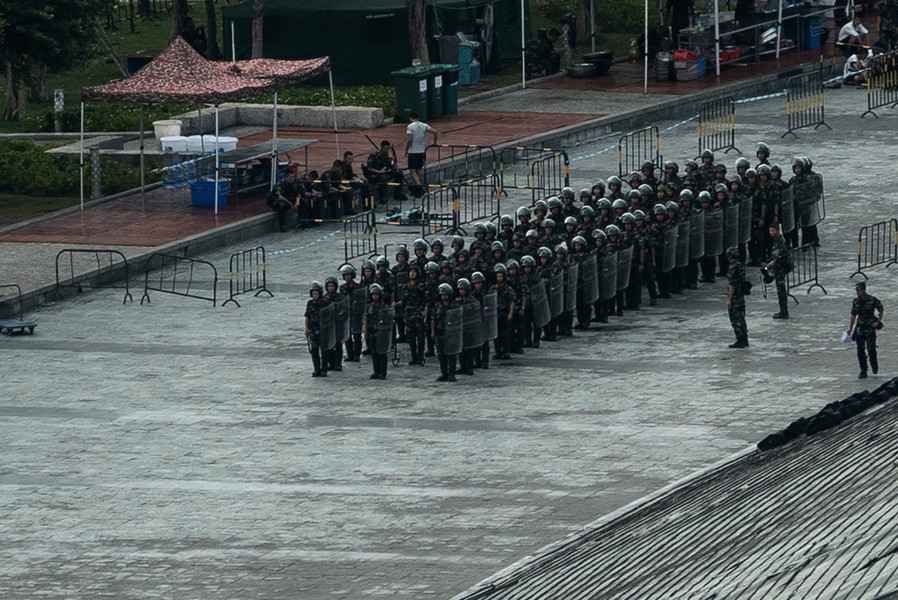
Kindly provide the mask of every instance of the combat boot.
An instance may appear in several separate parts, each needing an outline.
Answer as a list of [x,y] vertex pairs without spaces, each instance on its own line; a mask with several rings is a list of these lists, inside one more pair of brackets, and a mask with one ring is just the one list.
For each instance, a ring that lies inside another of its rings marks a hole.
[[321,360],[317,350],[310,352],[312,358],[313,366],[313,372],[312,377],[321,377]]
[[452,382],[458,381],[455,376],[457,357],[459,355],[452,355],[448,357],[447,381]]
[[789,319],[789,315],[788,312],[782,312],[782,311],[772,315],[773,320],[774,319]]

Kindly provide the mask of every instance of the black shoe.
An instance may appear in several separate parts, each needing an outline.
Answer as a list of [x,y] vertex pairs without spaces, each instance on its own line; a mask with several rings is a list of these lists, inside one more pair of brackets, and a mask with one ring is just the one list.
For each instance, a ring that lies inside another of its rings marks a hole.
[[711,278],[701,278],[700,281],[702,283],[715,283],[715,279]]
[[873,375],[877,375],[878,373],[878,366],[874,366],[873,365],[872,370]]
[[501,360],[508,360],[512,358],[509,354],[503,354],[498,356],[498,358]]
[[433,351],[427,351],[424,356],[427,357],[433,357],[435,356],[435,352]]
[[473,370],[469,369],[465,369],[465,370],[458,371],[458,375],[459,374],[470,376],[473,376],[474,374]]
[[665,294],[661,294],[658,296],[662,299],[670,299],[671,297],[672,296],[668,293],[663,293]]
[[455,376],[453,375],[449,375],[447,379],[447,381],[452,382],[456,382],[457,380]]
[[542,341],[546,341],[553,342],[557,341],[558,338],[555,336],[548,337],[544,336],[542,339]]
[[378,374],[371,374],[369,378],[373,380],[375,379],[379,379],[380,377],[380,375]]
[[364,350],[363,350],[361,354],[364,356],[367,356],[371,354],[370,350],[366,350],[368,349]]
[[321,373],[319,371],[315,371],[314,373],[313,371],[312,377],[321,377]]
[[692,283],[693,284],[690,284],[686,287],[690,290],[697,290],[698,288],[697,284]]
[[780,313],[782,312],[771,315],[773,319],[789,319],[789,317],[788,313]]
[[744,348],[748,347],[749,345],[747,341],[738,341],[728,346],[730,347],[728,348],[733,348],[737,349]]
[[[510,352],[513,354],[516,354],[521,355],[525,354],[524,350],[522,349],[514,349]],[[874,373],[876,372],[875,370]]]
[[330,370],[339,372],[343,371],[342,366],[336,366],[334,368],[333,366]]
[[438,382],[444,382],[449,381],[449,377],[446,375],[442,375],[435,380]]
[[868,376],[867,372],[865,371],[861,371],[858,376],[858,379],[866,379]]

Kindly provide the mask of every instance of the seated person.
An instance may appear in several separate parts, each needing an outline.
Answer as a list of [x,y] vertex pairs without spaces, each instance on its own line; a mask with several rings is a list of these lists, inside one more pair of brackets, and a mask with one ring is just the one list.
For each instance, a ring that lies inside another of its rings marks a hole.
[[851,55],[845,62],[843,73],[843,80],[846,85],[862,85],[866,80],[866,74],[865,70],[872,55],[872,53],[868,51],[865,57],[862,60],[860,52]]
[[860,49],[865,47],[867,36],[869,32],[866,27],[862,24],[859,17],[856,14],[852,20],[844,25],[840,30],[837,38],[837,42],[842,49],[843,54],[846,58]]
[[[386,197],[392,196],[401,201],[405,199],[405,195],[402,189],[403,176],[395,161],[392,144],[387,140],[382,140],[378,151],[369,155],[366,164],[362,166],[363,174],[373,189],[376,202],[381,205]],[[399,185],[385,185],[391,183]]]
[[332,219],[339,219],[351,208],[353,197],[353,189],[347,185],[350,181],[344,179],[345,169],[342,160],[335,160],[329,170],[322,173],[321,178],[326,210],[325,218]]
[[298,206],[299,186],[294,173],[290,172],[285,179],[278,184],[274,189],[269,192],[266,201],[271,210],[277,213],[279,229],[282,232],[287,231],[287,226],[289,214]]
[[312,170],[299,180],[298,189],[299,188],[297,209],[301,226],[307,226],[323,218],[322,211],[323,187],[317,171]]
[[344,186],[348,186],[353,191],[346,214],[354,214],[354,206],[365,207],[365,199],[369,197],[369,188],[367,183],[363,180],[354,172],[353,167],[354,154],[350,151],[343,152],[342,169],[342,174],[341,178]]

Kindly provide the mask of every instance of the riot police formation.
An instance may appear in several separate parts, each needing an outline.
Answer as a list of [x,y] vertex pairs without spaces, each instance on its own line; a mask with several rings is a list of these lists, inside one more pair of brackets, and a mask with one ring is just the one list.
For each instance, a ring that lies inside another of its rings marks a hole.
[[780,167],[769,163],[770,148],[760,143],[754,168],[746,157],[738,159],[731,174],[706,151],[699,162],[688,161],[682,177],[679,165],[671,161],[657,169],[649,162],[623,180],[616,175],[579,192],[565,187],[559,196],[533,202],[494,222],[474,224],[471,244],[454,235],[447,254],[443,240],[415,240],[410,249],[400,245],[394,257],[374,256],[363,262],[360,275],[350,263],[339,268],[341,282],[328,277],[325,288],[314,282],[306,311],[306,334],[317,377],[340,369],[343,360],[357,362],[364,353],[371,356],[374,379],[386,379],[388,356],[396,356],[396,344],[408,344],[409,366],[422,366],[428,357],[438,357],[441,381],[454,381],[456,374],[473,375],[477,369],[490,369],[492,360],[504,360],[547,342],[553,342],[630,311],[639,311],[647,294],[649,306],[726,276],[730,318],[737,338],[732,347],[747,347],[748,337],[745,321],[745,265],[763,266],[762,274],[778,284],[779,310],[775,318],[787,318],[785,275],[791,270],[789,245],[819,244],[816,227],[820,219],[822,180],[806,157],[792,161],[792,177],[786,182]]

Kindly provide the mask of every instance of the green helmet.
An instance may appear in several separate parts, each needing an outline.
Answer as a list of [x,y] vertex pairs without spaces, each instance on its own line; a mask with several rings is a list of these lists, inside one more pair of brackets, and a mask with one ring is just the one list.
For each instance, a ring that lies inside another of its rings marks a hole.
[[714,171],[719,175],[726,175],[727,171],[725,164],[721,163],[717,163],[714,167]]
[[619,209],[625,210],[629,207],[626,201],[622,199],[616,199],[612,204],[612,208],[615,210],[621,210]]
[[[638,189],[631,189],[627,195],[627,201],[631,203],[635,200],[640,202],[642,199],[642,192]],[[616,199],[615,204],[619,201]]]
[[648,170],[654,171],[655,166],[653,162],[651,161],[644,161],[641,166],[640,171],[644,172]]
[[465,244],[464,238],[460,236],[456,235],[457,236],[453,236],[451,243],[451,247],[457,251],[463,249]]
[[687,203],[692,203],[694,199],[694,193],[689,189],[682,189],[679,196],[680,201],[689,202]]
[[647,218],[647,216],[645,212],[641,210],[637,209],[632,213],[636,222],[644,222]]
[[719,184],[716,184],[714,189],[715,193],[727,193],[729,190],[727,185],[722,183],[717,183]]
[[460,278],[457,282],[456,286],[458,290],[462,290],[469,291],[471,286],[471,282],[466,278]]
[[563,206],[562,201],[557,197],[553,196],[548,199],[548,206],[549,210],[557,208],[557,209],[561,209]]
[[713,199],[711,195],[707,190],[704,190],[699,193],[698,198],[699,202],[703,203],[707,203],[709,204],[713,203]]
[[377,268],[389,268],[389,262],[386,256],[380,255],[375,259],[375,264]]
[[611,224],[604,227],[604,233],[609,237],[614,237],[620,235],[622,231],[615,225]]
[[750,162],[746,157],[741,157],[735,162],[735,167],[737,171],[742,170],[747,170],[750,166]]
[[537,230],[535,229],[530,229],[525,233],[525,238],[529,240],[535,240],[539,238],[539,234]]
[[631,186],[634,181],[638,182],[642,182],[643,178],[642,174],[638,171],[632,171],[627,178],[627,182],[631,184]]
[[561,192],[561,196],[564,201],[573,201],[575,198],[575,194],[573,189],[569,186],[565,186]]
[[688,160],[685,164],[685,168],[687,173],[694,171],[698,169],[698,164],[693,160]]
[[659,203],[654,205],[653,210],[653,214],[656,215],[662,214],[666,214],[666,208],[664,204]]
[[513,218],[509,215],[505,214],[500,217],[500,226],[502,227],[509,226],[513,227],[514,223]]
[[555,246],[555,253],[562,256],[566,256],[568,252],[568,248],[566,242],[562,242]]
[[756,155],[760,155],[763,154],[766,158],[770,156],[770,150],[766,143],[760,142],[757,146],[756,151]]
[[668,201],[665,206],[666,210],[670,213],[677,214],[679,211],[679,206],[676,202],[672,201]]
[[356,275],[356,271],[355,267],[350,264],[345,264],[340,267],[339,272],[341,276],[345,276],[346,274],[350,274],[354,278]]
[[536,263],[535,258],[529,255],[524,255],[521,259],[521,263],[522,267],[535,267]]
[[322,284],[318,281],[313,281],[310,286],[309,293],[311,297],[311,295],[313,291],[318,291],[319,295],[323,294],[323,289]]
[[368,270],[375,271],[376,269],[375,262],[370,259],[368,259],[363,262],[362,267],[362,271]]
[[635,218],[633,214],[629,212],[622,214],[621,217],[621,222],[626,225],[629,224],[635,224]]
[[579,193],[579,197],[581,201],[587,200],[591,198],[592,193],[589,189],[585,188],[582,188]]
[[531,212],[530,208],[524,206],[520,206],[516,211],[516,215],[519,219],[522,218],[530,218]]
[[475,236],[480,235],[481,235],[485,236],[487,231],[486,226],[482,223],[476,223],[474,226],[473,231]]
[[338,279],[334,276],[328,276],[325,280],[325,287],[332,284],[335,288],[339,286]]
[[585,219],[588,218],[592,219],[595,215],[595,210],[590,206],[583,206],[580,210],[580,216]]
[[496,224],[491,222],[489,222],[485,224],[485,225],[487,233],[492,235],[494,236],[497,234],[498,230]]
[[771,174],[771,167],[766,164],[762,164],[757,167],[756,171],[758,176],[764,176],[769,178]]
[[551,249],[547,247],[543,246],[538,249],[537,253],[538,257],[542,258],[543,257],[547,257],[551,258],[553,254]]
[[549,229],[553,229],[557,226],[556,225],[554,220],[550,218],[545,218],[542,223],[543,228]]
[[418,238],[413,243],[413,247],[415,251],[420,250],[427,251],[428,247],[427,242],[423,239]]
[[775,174],[779,174],[780,176],[782,175],[782,171],[781,167],[777,164],[775,164],[771,166],[771,177]]
[[577,244],[586,245],[586,239],[582,236],[580,235],[576,235],[572,240],[572,244],[576,247]]
[[503,251],[505,250],[504,245],[501,241],[494,241],[491,245],[490,250],[493,251]]
[[642,184],[637,188],[643,198],[649,198],[654,192],[651,186],[647,184]]
[[408,249],[405,245],[401,245],[397,250],[395,255],[398,259],[399,256],[404,256],[408,259],[409,253]]
[[569,225],[577,226],[578,222],[576,218],[572,216],[567,216],[564,221],[564,225],[567,227]]
[[544,213],[548,213],[548,203],[544,200],[539,200],[534,203],[533,207],[533,211],[541,211]]
[[507,274],[507,268],[505,264],[501,263],[496,263],[498,264],[495,264],[493,269],[494,273],[498,273]]
[[436,239],[431,242],[431,250],[433,250],[437,248],[438,247],[442,250],[444,247],[443,241],[440,239]]
[[679,166],[678,163],[671,161],[667,161],[664,166],[664,171],[670,171],[674,174],[677,174],[679,170]]
[[593,230],[592,236],[594,240],[597,244],[601,244],[607,242],[607,235],[601,228],[597,228]]
[[757,171],[753,168],[749,168],[745,173],[746,178],[753,178],[757,176]]
[[603,209],[611,209],[612,205],[611,201],[607,198],[602,198],[597,201],[596,207],[600,210]]
[[438,287],[438,293],[441,295],[451,296],[455,293],[452,287],[449,283],[441,283]]
[[612,176],[608,178],[607,183],[608,187],[615,186],[619,188],[622,186],[622,180],[617,176]]
[[483,283],[485,280],[484,274],[479,271],[476,271],[471,274],[470,280],[472,284],[477,283]]
[[373,295],[376,294],[380,295],[383,294],[383,288],[380,284],[374,283],[369,286],[369,295]]
[[703,161],[707,159],[709,159],[713,161],[714,157],[714,155],[710,150],[706,150],[701,153],[701,160]]
[[439,273],[440,269],[439,264],[433,261],[430,261],[425,264],[425,271],[431,274],[435,274]]
[[508,270],[516,269],[514,270],[520,269],[520,265],[518,261],[514,259],[510,259],[506,262],[506,266]]

